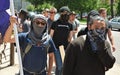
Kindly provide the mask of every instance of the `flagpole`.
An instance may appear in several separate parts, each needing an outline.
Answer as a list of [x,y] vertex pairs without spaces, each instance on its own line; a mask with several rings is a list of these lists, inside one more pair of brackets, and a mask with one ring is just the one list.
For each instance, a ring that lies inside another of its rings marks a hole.
[[[18,57],[20,69],[20,75],[25,75],[23,73],[23,69],[22,62],[20,49],[18,37],[18,33],[16,24],[14,24],[14,33],[16,44]],[[15,15],[14,9],[14,5],[13,0],[10,0],[10,4],[11,12],[12,15]]]

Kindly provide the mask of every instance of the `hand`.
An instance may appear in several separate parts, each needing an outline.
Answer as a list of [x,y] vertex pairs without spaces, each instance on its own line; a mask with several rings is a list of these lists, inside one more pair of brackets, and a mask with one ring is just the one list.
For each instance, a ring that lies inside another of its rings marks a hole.
[[51,75],[51,73],[49,71],[47,75]]
[[114,45],[112,45],[112,49],[114,53],[116,49]]
[[17,23],[16,17],[11,16],[10,18],[10,22],[11,24],[16,23]]

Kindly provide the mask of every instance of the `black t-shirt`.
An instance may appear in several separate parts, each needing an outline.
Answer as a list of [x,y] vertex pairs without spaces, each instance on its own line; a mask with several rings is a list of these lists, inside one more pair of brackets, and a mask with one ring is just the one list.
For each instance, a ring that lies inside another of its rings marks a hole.
[[60,45],[64,45],[65,49],[66,48],[69,42],[68,43],[68,39],[70,31],[72,31],[73,27],[72,29],[72,24],[71,24],[67,22],[63,22],[59,20],[58,20],[54,22],[53,21],[51,28],[52,29],[54,30],[53,39],[54,42],[57,48],[59,48]]

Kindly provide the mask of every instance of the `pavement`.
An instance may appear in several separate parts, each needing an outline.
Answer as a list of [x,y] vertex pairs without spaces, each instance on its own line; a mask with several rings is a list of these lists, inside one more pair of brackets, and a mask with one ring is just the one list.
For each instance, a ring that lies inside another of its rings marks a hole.
[[[0,75],[14,75],[19,72],[19,66],[17,53],[15,51],[15,58],[14,56],[15,60],[15,64],[13,66],[9,66],[10,62],[9,61],[9,49],[8,47],[5,53],[7,54],[7,60],[4,59],[4,57],[2,61],[4,62],[1,64],[0,65]],[[106,75],[120,75],[120,64],[116,64],[118,63],[116,62],[113,67],[114,68],[109,69],[111,70],[106,71]],[[52,75],[56,75],[54,73],[54,69],[52,72]],[[55,64],[54,67],[52,68],[55,68]]]
[[[6,67],[6,68],[0,70],[0,75],[14,75],[19,72],[19,65],[18,64],[14,64],[16,65]],[[119,65],[115,63],[115,66],[114,64],[113,68],[108,71],[106,71],[106,75],[120,75],[120,65]],[[55,75],[53,71],[52,74],[53,75]]]

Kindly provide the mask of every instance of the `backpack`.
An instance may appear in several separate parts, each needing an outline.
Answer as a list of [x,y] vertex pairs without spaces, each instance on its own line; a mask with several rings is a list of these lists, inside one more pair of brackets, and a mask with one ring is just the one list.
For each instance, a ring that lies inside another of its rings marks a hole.
[[24,49],[22,48],[23,49],[21,53],[22,53],[21,56],[22,54],[22,58],[23,68],[24,70],[31,74],[40,74],[45,71],[46,66],[47,62],[47,54],[49,46],[49,39],[44,40],[44,43],[43,41],[39,47],[34,45],[30,44],[30,41],[25,35],[24,40],[24,46],[25,44]]

